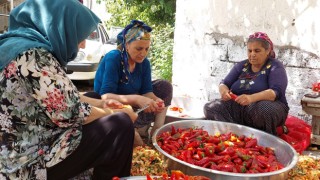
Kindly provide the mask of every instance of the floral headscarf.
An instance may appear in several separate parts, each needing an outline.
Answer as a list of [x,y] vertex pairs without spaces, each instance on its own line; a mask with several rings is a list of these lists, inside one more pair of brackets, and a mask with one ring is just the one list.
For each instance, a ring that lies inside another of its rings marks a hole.
[[151,34],[152,28],[145,24],[144,22],[136,20],[132,20],[130,24],[128,25],[118,34],[117,39],[117,45],[118,45],[117,49],[121,51],[122,59],[121,63],[123,68],[123,74],[121,80],[121,82],[126,83],[130,82],[129,81],[130,75],[128,67],[129,67],[128,60],[128,54],[125,45],[126,43],[130,43],[137,40],[150,40],[151,38]]
[[275,58],[275,53],[273,47],[273,43],[266,33],[260,32],[255,32],[255,33],[249,36],[249,40],[252,39],[261,39],[269,43],[271,51],[270,52],[270,57]]

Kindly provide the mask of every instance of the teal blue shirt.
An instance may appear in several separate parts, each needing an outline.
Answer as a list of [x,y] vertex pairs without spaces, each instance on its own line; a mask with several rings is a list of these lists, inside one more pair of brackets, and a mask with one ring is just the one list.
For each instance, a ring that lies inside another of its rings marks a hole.
[[123,75],[121,63],[121,54],[119,50],[112,50],[106,54],[100,63],[95,77],[94,84],[94,91],[102,95],[107,93],[111,93],[124,95],[133,94],[144,94],[153,91],[152,87],[151,76],[151,66],[149,61],[147,58],[141,63],[137,63],[133,72],[130,73],[130,79],[128,83],[124,83],[120,82],[121,76]]

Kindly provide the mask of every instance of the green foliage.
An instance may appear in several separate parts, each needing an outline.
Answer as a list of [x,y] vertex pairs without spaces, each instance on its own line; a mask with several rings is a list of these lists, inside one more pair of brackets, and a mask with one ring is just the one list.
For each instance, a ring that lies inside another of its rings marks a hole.
[[151,49],[149,53],[149,58],[151,62],[152,66],[153,77],[165,79],[171,82],[172,74],[173,43],[173,38],[175,18],[176,0],[150,0],[146,1],[142,0],[98,0],[102,2],[105,2],[107,11],[111,14],[111,18],[105,23],[107,28],[109,28],[112,26],[116,26],[125,27],[133,19],[141,20],[153,28],[152,35],[152,44]]

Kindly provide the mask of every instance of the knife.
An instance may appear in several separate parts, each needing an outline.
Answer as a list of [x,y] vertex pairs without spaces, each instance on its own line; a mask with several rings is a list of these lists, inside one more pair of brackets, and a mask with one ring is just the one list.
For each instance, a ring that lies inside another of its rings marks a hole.
[[135,113],[137,113],[137,114],[143,111],[149,107],[149,104],[141,108],[136,110]]

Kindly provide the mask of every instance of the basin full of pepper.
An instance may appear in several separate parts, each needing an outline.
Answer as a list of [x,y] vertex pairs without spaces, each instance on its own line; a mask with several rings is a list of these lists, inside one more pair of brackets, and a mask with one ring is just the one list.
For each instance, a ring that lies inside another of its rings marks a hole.
[[256,138],[242,135],[238,135],[231,132],[222,134],[218,133],[214,135],[211,135],[206,131],[201,128],[176,128],[172,126],[170,131],[163,132],[156,137],[157,142],[159,146],[163,150],[172,156],[178,159],[191,164],[202,167],[220,171],[238,173],[262,173],[276,171],[285,167],[278,161],[273,149],[269,147],[260,146]]

